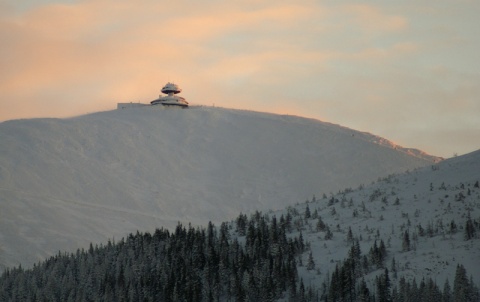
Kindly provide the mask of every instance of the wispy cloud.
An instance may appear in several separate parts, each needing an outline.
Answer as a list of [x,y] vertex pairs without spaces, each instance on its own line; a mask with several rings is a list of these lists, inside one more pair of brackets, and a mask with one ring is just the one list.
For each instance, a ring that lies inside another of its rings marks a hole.
[[[436,126],[435,120],[447,120],[452,114],[468,116],[477,106],[470,99],[480,93],[479,88],[471,83],[480,67],[477,52],[480,42],[473,28],[478,28],[478,18],[472,13],[479,5],[472,3],[431,6],[421,2],[416,4],[367,2],[363,4],[346,1],[305,2],[281,1],[175,1],[161,2],[150,0],[136,2],[105,0],[89,0],[58,3],[46,0],[32,7],[20,2],[0,1],[0,120],[22,117],[47,116],[69,116],[86,112],[114,108],[116,102],[133,101],[146,102],[155,98],[165,81],[177,81],[184,89],[184,97],[193,102],[284,113],[287,109],[297,114],[325,119],[389,137],[390,132],[383,129],[401,129],[407,117],[411,124],[426,122]],[[446,108],[457,106],[449,112],[432,109],[437,116],[430,118],[423,108],[438,108],[440,98]]]

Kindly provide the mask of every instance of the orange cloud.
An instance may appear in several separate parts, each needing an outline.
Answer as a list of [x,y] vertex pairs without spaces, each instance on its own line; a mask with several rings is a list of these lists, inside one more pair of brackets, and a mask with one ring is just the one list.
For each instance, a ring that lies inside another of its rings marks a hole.
[[379,8],[372,5],[364,4],[352,4],[340,6],[341,8],[346,14],[353,16],[351,20],[359,25],[364,29],[371,31],[371,30],[380,31],[399,31],[404,30],[408,28],[408,22],[406,18],[402,16],[385,14]]
[[[418,19],[417,5],[376,3],[364,4],[309,1],[305,2],[281,1],[169,1],[143,0],[135,2],[106,0],[82,0],[66,4],[55,3],[28,7],[25,3],[0,1],[0,121],[17,117],[67,116],[115,108],[117,102],[147,102],[157,97],[160,87],[167,81],[177,81],[184,90],[182,94],[190,102],[229,107],[320,117],[355,128],[368,130],[375,120],[380,129],[402,129],[405,119],[428,119],[429,114],[443,115],[442,121],[461,119],[472,125],[476,119],[470,112],[478,112],[474,96],[479,93],[472,71],[476,71],[474,56],[477,52],[478,40],[473,34],[478,18],[474,13],[478,4],[453,4],[456,14],[449,14],[448,5],[434,14],[422,14],[422,20]],[[453,52],[463,53],[454,57]]]
[[[299,19],[307,17],[312,12],[305,7],[294,5],[284,5],[251,9],[218,5],[212,6],[196,4],[185,9],[185,4],[147,2],[148,6],[130,3],[106,1],[86,1],[76,4],[54,4],[43,6],[16,17],[2,20],[0,31],[3,41],[8,41],[1,59],[2,68],[0,88],[10,100],[27,105],[19,111],[24,112],[29,108],[34,112],[41,112],[40,108],[46,104],[44,98],[67,97],[66,103],[83,98],[80,103],[112,99],[119,101],[126,101],[136,97],[147,98],[147,93],[138,93],[143,89],[156,92],[160,84],[157,80],[175,78],[188,83],[190,78],[203,73],[214,82],[215,78],[236,77],[240,74],[248,75],[250,71],[258,70],[262,65],[257,61],[265,58],[265,54],[244,57],[240,56],[231,58],[227,51],[211,48],[208,44],[211,40],[227,36],[232,32],[261,30],[269,26],[285,28]],[[73,107],[83,106],[70,106],[62,111],[62,101],[56,109],[61,116]],[[174,11],[182,11],[175,17]]]

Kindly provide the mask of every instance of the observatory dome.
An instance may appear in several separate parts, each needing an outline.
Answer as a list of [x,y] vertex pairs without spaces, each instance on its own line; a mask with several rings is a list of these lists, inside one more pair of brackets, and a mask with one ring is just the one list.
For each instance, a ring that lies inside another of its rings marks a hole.
[[161,92],[167,94],[171,93],[176,94],[180,93],[182,91],[178,86],[177,84],[168,82],[161,90]]
[[160,95],[158,99],[151,101],[151,105],[155,105],[174,106],[178,106],[184,108],[188,107],[188,102],[182,97],[175,95],[182,91],[177,84],[168,82],[161,90],[162,94],[163,93],[168,95],[164,96]]

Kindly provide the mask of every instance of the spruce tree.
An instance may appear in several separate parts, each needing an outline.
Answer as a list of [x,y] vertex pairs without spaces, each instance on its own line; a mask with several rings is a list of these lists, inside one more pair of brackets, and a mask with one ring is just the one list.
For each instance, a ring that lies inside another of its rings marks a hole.
[[324,231],[326,227],[326,226],[321,217],[318,217],[318,220],[316,226],[317,231]]
[[333,238],[333,234],[328,226],[326,226],[326,230],[324,238],[326,240],[331,240]]
[[408,230],[405,230],[403,237],[402,244],[402,249],[404,252],[409,251],[410,251],[410,241],[409,234]]
[[362,279],[359,286],[357,298],[359,302],[370,302],[371,300],[370,293],[368,288],[364,279]]
[[467,241],[472,239],[475,238],[476,232],[474,224],[471,218],[469,218],[466,223],[465,225],[464,238]]
[[463,265],[457,265],[454,282],[454,288],[453,286],[454,294],[453,292],[454,300],[456,302],[468,302],[469,300],[470,290],[470,286],[469,281],[466,274],[466,271]]
[[311,217],[310,209],[309,208],[308,203],[307,203],[304,215],[305,220],[306,219],[310,219]]
[[389,275],[387,267],[386,269],[385,267],[384,274],[379,276],[376,278],[377,292],[377,298],[379,302],[391,302],[392,300],[390,289],[391,287]]
[[351,228],[352,227],[349,227],[346,240],[350,243],[353,242],[353,234]]
[[451,290],[451,289],[448,278],[447,278],[444,284],[443,291],[442,302],[453,302],[453,296]]
[[307,264],[306,267],[307,270],[314,270],[315,268],[315,263],[313,259],[312,252],[310,251],[308,258]]

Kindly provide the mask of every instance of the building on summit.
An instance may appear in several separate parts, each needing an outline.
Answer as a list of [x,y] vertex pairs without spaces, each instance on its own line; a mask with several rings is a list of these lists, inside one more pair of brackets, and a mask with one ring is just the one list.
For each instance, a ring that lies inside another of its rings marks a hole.
[[[177,84],[172,83],[168,82],[161,90],[162,93],[167,94],[164,96],[160,95],[159,98],[152,101],[150,103],[152,106],[157,105],[162,105],[168,107],[173,107],[186,108],[190,105],[184,98],[176,95],[182,91]],[[123,109],[139,107],[148,106],[148,104],[135,103],[129,102],[131,103],[117,103],[117,109]]]
[[183,108],[187,108],[189,103],[182,97],[175,95],[182,91],[178,86],[177,84],[172,83],[168,82],[162,89],[161,92],[168,95],[164,96],[160,95],[158,99],[151,101],[151,105],[175,106],[178,106]]

